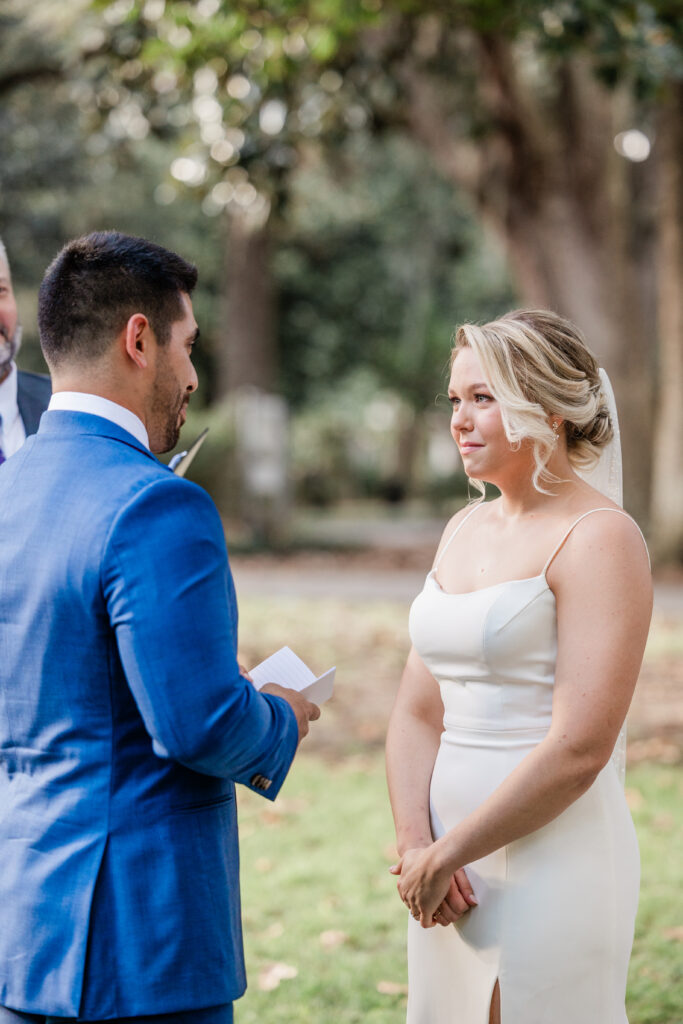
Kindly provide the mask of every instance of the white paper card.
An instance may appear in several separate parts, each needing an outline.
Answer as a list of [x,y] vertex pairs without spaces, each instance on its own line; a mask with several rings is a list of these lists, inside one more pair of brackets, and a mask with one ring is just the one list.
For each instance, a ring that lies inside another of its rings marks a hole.
[[270,682],[298,691],[309,700],[319,705],[325,702],[332,696],[336,667],[331,668],[318,678],[311,670],[290,648],[285,646],[266,659],[249,672],[254,686],[258,689]]

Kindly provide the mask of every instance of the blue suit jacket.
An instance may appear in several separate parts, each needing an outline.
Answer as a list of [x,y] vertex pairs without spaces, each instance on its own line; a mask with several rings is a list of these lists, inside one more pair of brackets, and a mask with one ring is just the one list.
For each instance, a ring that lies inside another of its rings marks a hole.
[[194,484],[176,477],[124,430],[100,416],[48,410],[37,433],[0,470],[0,1004],[35,1013],[92,1018],[154,1014],[226,1003],[242,994],[245,984],[241,937],[234,780],[246,784],[273,799],[282,784],[297,746],[296,718],[286,701],[257,693],[239,673],[236,658],[236,606],[220,520],[208,495]]

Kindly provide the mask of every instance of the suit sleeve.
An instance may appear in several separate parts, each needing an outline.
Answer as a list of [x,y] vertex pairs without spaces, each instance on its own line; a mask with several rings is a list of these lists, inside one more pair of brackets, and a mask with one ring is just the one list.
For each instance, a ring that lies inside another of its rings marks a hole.
[[122,665],[156,753],[203,773],[238,781],[274,800],[295,754],[298,738],[296,718],[286,700],[258,693],[240,674],[237,662],[237,607],[220,518],[209,496],[198,486],[170,475],[144,487],[120,512],[109,531],[102,564],[102,586]]

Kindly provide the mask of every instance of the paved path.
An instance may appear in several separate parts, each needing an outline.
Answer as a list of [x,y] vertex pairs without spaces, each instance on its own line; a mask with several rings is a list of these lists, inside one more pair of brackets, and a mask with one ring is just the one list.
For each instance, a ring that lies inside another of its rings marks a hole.
[[[322,565],[314,566],[260,561],[251,565],[248,558],[236,558],[232,560],[238,596],[325,598],[353,601],[391,600],[409,603],[424,584],[424,573],[411,569],[360,568],[344,568],[338,556],[329,566]],[[683,585],[658,581],[655,585],[655,612],[658,616],[683,619]]]
[[[343,600],[392,600],[409,603],[424,584],[424,573],[421,569],[391,568],[387,565],[374,566],[373,551],[414,552],[418,549],[425,554],[417,563],[428,565],[443,529],[445,518],[398,514],[378,519],[360,514],[355,516],[319,515],[300,518],[297,531],[302,537],[322,545],[346,545],[370,549],[366,568],[362,554],[355,551],[346,560],[343,553],[289,559],[236,557],[231,559],[239,595],[262,596],[320,598],[337,598]],[[666,580],[657,581],[655,587],[655,614],[670,619],[683,619],[683,578],[677,582]]]
[[424,575],[412,570],[373,570],[369,571],[340,569],[336,566],[314,569],[262,565],[251,567],[242,560],[235,560],[234,573],[238,596],[262,596],[324,598],[347,600],[382,600],[411,601],[424,583]]

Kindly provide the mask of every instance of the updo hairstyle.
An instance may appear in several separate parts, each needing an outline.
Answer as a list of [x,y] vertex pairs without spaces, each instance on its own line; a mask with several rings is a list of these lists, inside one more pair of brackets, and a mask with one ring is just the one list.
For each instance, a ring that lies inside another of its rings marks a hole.
[[588,469],[597,462],[601,450],[613,437],[613,427],[601,383],[598,364],[579,331],[571,322],[550,311],[538,310],[515,310],[483,326],[465,324],[457,329],[451,356],[451,367],[461,347],[470,347],[477,355],[493,395],[499,404],[506,436],[515,447],[527,439],[532,441],[535,466],[533,482],[537,490],[544,491],[542,483],[554,481],[554,476],[546,468],[555,445],[555,436],[547,418],[554,414],[563,420],[569,460],[578,471]]

